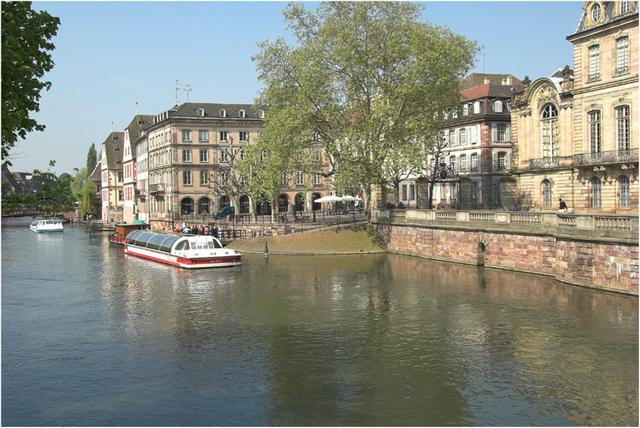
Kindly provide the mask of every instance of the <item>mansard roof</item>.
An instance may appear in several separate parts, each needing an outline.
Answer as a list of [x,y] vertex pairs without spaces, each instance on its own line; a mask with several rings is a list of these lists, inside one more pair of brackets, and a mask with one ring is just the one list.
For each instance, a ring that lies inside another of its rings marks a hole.
[[101,160],[98,160],[94,169],[90,174],[89,177],[90,180],[93,181],[101,182]]
[[106,150],[105,151],[107,162],[107,169],[111,170],[116,169],[114,170],[122,169],[122,157],[124,138],[124,132],[111,132],[102,144],[102,150]]
[[[481,98],[509,98],[516,91],[520,91],[525,85],[517,78],[510,74],[472,73],[461,82],[461,95],[462,101],[466,101]],[[503,84],[506,78],[511,80],[511,84]],[[484,83],[487,78],[490,83]]]
[[[575,33],[566,38],[570,40],[581,33],[596,29],[601,29],[613,23],[624,20],[635,15],[636,19],[638,15],[638,1],[629,1],[627,2],[629,10],[624,14],[619,13],[620,1],[586,1],[583,6],[583,10],[577,27]],[[590,15],[592,7],[597,4],[601,7],[601,19],[597,22],[593,22]]]
[[140,137],[143,130],[147,128],[151,124],[153,119],[153,115],[145,115],[139,114],[135,115],[129,124],[126,129],[129,131],[129,139],[131,144],[135,144]]
[[214,118],[220,118],[220,110],[225,110],[226,114],[226,118],[239,118],[239,114],[240,110],[244,110],[245,114],[245,118],[259,119],[258,113],[260,109],[251,104],[232,104],[210,103],[184,103],[173,108],[177,111],[169,116],[189,117],[198,118],[198,109],[204,109],[205,117]]

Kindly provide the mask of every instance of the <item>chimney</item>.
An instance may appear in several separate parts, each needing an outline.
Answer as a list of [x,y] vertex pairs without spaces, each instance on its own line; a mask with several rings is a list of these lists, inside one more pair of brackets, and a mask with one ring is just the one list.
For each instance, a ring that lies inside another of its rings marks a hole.
[[483,85],[484,84],[490,84],[490,82],[491,82],[489,77],[484,77]]

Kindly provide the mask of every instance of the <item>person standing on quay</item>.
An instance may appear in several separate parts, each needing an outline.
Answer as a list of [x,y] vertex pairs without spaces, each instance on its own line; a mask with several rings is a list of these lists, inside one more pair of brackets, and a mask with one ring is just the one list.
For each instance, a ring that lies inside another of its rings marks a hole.
[[568,208],[567,207],[566,203],[560,197],[559,202],[559,210],[562,212],[566,212]]

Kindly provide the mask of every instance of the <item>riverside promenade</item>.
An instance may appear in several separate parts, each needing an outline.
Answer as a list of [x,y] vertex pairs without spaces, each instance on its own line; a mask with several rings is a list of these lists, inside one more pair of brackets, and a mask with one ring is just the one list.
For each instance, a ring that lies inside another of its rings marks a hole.
[[372,227],[390,252],[427,258],[551,276],[562,282],[638,296],[638,218],[634,216],[608,215],[587,215],[540,212],[457,211],[421,210],[379,210],[372,213]]

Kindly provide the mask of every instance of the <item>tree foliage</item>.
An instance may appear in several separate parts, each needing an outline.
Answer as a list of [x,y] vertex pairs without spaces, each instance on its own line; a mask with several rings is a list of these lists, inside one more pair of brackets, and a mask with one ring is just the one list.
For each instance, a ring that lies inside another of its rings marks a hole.
[[279,149],[278,142],[280,141],[274,134],[266,134],[263,132],[259,142],[247,148],[243,159],[238,163],[240,174],[245,177],[244,186],[245,191],[249,194],[254,204],[258,201],[264,201],[270,203],[272,210],[272,218],[275,222],[278,207],[277,200],[280,190],[283,187],[282,180],[283,175],[287,175],[290,160],[286,157],[286,153]]
[[89,178],[89,173],[87,168],[80,168],[76,173],[72,179],[70,184],[70,188],[74,198],[78,205],[81,217],[84,218],[86,214],[93,214],[97,213],[98,203],[97,204],[96,188],[95,184]]
[[299,3],[290,4],[283,14],[295,37],[295,47],[290,46],[282,39],[260,43],[260,52],[255,57],[259,78],[265,84],[257,102],[268,110],[263,134],[270,147],[270,162],[279,162],[285,158],[289,171],[298,169],[309,159],[304,154],[313,143],[320,144],[329,158],[330,168],[323,175],[332,175],[337,187],[356,187],[363,191],[368,209],[372,184],[390,182],[389,157],[396,154],[410,168],[418,168],[421,162],[414,145],[428,145],[436,136],[440,123],[434,113],[455,105],[459,98],[459,81],[470,69],[476,49],[476,44],[444,28],[419,21],[422,6],[413,3],[373,2],[323,2],[312,12]]
[[2,156],[3,164],[12,165],[7,158],[10,150],[20,138],[24,139],[29,131],[43,131],[46,127],[30,117],[30,113],[39,111],[39,101],[42,89],[49,90],[51,83],[42,79],[45,73],[51,70],[54,64],[49,52],[55,48],[51,40],[56,34],[60,20],[44,11],[37,12],[31,9],[31,2],[3,2],[1,7],[2,21]]
[[91,174],[95,168],[95,167],[97,163],[97,154],[96,150],[95,145],[96,144],[92,143],[88,150],[86,162],[86,169],[89,175],[90,174]]

